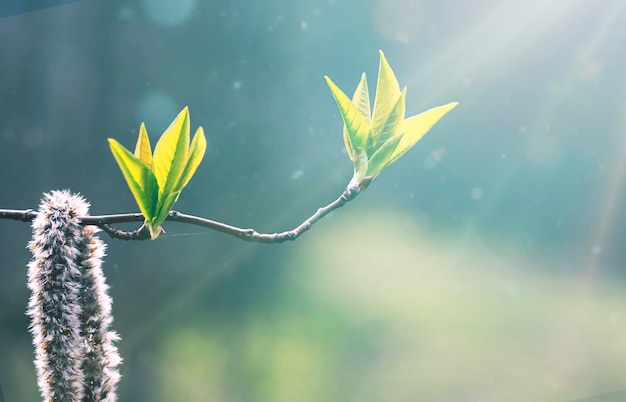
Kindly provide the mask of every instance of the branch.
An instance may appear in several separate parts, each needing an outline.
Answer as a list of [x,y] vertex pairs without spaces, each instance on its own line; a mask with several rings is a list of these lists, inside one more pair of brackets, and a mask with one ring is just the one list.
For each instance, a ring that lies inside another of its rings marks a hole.
[[[314,224],[333,211],[343,206],[362,192],[369,185],[369,181],[358,186],[350,184],[343,193],[335,201],[319,209],[311,216],[292,230],[278,233],[260,233],[253,229],[244,229],[209,219],[181,213],[175,210],[170,211],[166,221],[180,222],[200,226],[236,237],[244,241],[264,243],[279,243],[295,240],[311,228]],[[145,240],[151,238],[144,225],[133,231],[124,231],[111,226],[113,224],[139,222],[143,222],[145,217],[140,213],[122,214],[79,217],[82,225],[91,225],[99,227],[113,238],[124,240]],[[0,219],[20,220],[26,222],[32,221],[37,216],[37,212],[31,209],[23,210],[16,210],[0,209]]]

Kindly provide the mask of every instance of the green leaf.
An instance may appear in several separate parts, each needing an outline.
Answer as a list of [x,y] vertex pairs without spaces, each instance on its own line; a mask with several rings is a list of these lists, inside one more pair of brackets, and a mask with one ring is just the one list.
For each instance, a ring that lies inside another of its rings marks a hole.
[[190,146],[188,159],[181,175],[180,180],[177,186],[175,186],[174,191],[181,191],[187,184],[197,169],[202,160],[205,153],[207,144],[203,129],[202,127],[198,127]]
[[151,235],[151,239],[154,240],[161,232],[160,226],[166,219],[170,211],[180,195],[180,191],[170,192],[172,193],[165,194],[159,199],[158,208],[153,219],[151,220],[150,225],[147,225]]
[[353,159],[354,150],[359,147],[365,149],[369,134],[369,121],[344,93],[339,89],[329,77],[325,76],[328,85],[334,97],[339,108],[346,128],[348,133],[346,144],[346,148],[349,156]]
[[148,135],[144,123],[141,123],[137,143],[135,148],[134,155],[142,161],[148,168],[152,169],[152,153]]
[[115,139],[109,138],[108,141],[113,155],[118,164],[135,199],[141,212],[147,221],[153,220],[158,199],[158,186],[157,181],[152,171],[138,158],[120,144]]
[[[371,118],[370,115],[370,108],[369,93],[365,73],[363,73],[360,81],[354,93],[352,98],[352,102],[356,107],[364,116],[369,126]],[[344,124],[343,132],[344,142],[348,151],[350,158],[353,159],[348,131],[346,125]]]
[[360,81],[353,95],[352,100],[353,103],[357,108],[367,119],[369,122],[371,113],[370,110],[370,105],[369,94],[366,77],[366,73],[363,73]]
[[[378,77],[376,93],[372,117],[371,128],[371,133],[381,133],[388,121],[388,117],[394,108],[401,93],[399,85],[394,73],[388,63],[382,51],[379,51],[380,57]],[[385,141],[379,141],[380,144]]]
[[400,132],[401,125],[404,118],[405,110],[405,106],[406,86],[385,118],[381,117],[379,122],[382,124],[377,125],[376,129],[373,128],[371,132],[370,149],[368,149],[368,153],[370,156],[376,152],[379,147],[383,144],[391,137]]
[[390,159],[405,133],[401,133],[393,136],[386,141],[372,156],[369,160],[368,165],[367,176],[375,177],[390,163]]
[[405,119],[402,123],[401,131],[405,134],[393,154],[389,163],[392,163],[401,156],[416,143],[446,114],[451,110],[458,105],[458,102],[451,102],[451,103],[433,108],[414,116]]
[[163,134],[156,145],[153,157],[153,165],[152,169],[159,185],[160,193],[166,197],[169,193],[173,191],[173,187],[178,184],[182,171],[187,162],[188,154],[190,132],[188,107],[185,107],[178,115]]

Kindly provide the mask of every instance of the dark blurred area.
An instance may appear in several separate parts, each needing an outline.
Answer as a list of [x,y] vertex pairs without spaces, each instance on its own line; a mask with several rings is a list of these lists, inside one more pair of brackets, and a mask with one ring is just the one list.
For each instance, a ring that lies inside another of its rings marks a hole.
[[[206,157],[174,209],[265,232],[289,230],[342,193],[353,172],[343,147],[341,118],[322,76],[329,75],[347,94],[352,92],[364,70],[374,94],[379,48],[384,51],[401,84],[407,86],[407,116],[454,100],[461,103],[414,148],[379,176],[362,196],[325,219],[295,243],[276,245],[250,244],[196,227],[166,223],[166,234],[151,242],[124,242],[103,237],[108,246],[105,268],[114,303],[114,329],[121,334],[122,376],[118,401],[514,401],[575,400],[626,388],[622,373],[626,355],[625,238],[626,116],[626,4],[588,0],[506,1],[314,0],[310,1],[84,0],[0,19],[0,208],[36,208],[44,191],[68,188],[88,198],[92,215],[138,211],[105,141],[110,136],[132,149],[141,122],[145,122],[153,144],[181,108],[189,106],[192,130],[203,125],[209,142]],[[31,341],[28,331],[26,273],[30,227],[22,222],[0,221],[0,374],[6,402],[38,400]]]
[[10,16],[17,15],[29,12],[36,11],[65,4],[80,0],[32,0],[28,1],[20,0],[4,0],[0,5],[0,18]]

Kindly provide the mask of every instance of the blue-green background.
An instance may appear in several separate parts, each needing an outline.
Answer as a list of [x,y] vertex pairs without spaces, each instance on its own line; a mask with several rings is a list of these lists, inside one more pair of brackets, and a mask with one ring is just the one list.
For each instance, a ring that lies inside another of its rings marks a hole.
[[[69,188],[90,200],[93,214],[132,212],[138,210],[105,142],[111,136],[131,148],[143,120],[154,142],[180,109],[189,105],[193,129],[202,124],[209,140],[206,157],[176,206],[178,210],[265,232],[289,230],[342,192],[353,170],[343,147],[341,118],[322,77],[326,74],[350,94],[364,70],[374,91],[379,49],[383,49],[402,86],[407,85],[407,115],[452,101],[461,102],[416,147],[381,174],[363,195],[325,219],[295,243],[279,245],[252,244],[191,226],[166,223],[167,234],[152,242],[126,242],[108,239],[106,265],[123,363],[118,401],[438,401],[567,401],[626,388],[626,196],[626,3],[618,1],[566,0],[445,1],[391,0],[228,1],[172,0],[114,1],[88,0],[0,19],[0,208],[36,208],[44,191]],[[0,380],[7,402],[38,400],[31,341],[28,333],[26,273],[30,227],[22,222],[0,221]]]

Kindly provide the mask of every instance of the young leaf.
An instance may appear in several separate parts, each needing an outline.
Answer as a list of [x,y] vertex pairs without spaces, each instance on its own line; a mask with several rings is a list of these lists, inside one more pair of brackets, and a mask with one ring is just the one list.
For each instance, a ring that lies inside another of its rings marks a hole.
[[178,185],[174,189],[174,191],[181,191],[187,184],[195,172],[203,158],[207,146],[205,135],[202,127],[198,127],[190,146],[188,159],[180,178]]
[[414,116],[408,118],[403,121],[401,129],[405,134],[393,154],[389,163],[392,163],[401,156],[416,143],[448,112],[458,105],[458,102],[454,102],[433,108]]
[[404,118],[405,110],[405,106],[406,86],[398,98],[387,116],[381,118],[380,123],[377,127],[378,131],[373,128],[371,132],[370,149],[368,149],[368,153],[370,156],[384,143],[392,136],[400,132],[401,124]]
[[180,194],[180,191],[162,194],[162,198],[159,199],[158,208],[153,219],[151,220],[149,225],[147,225],[151,235],[151,239],[154,240],[161,232],[160,226],[164,222],[168,215],[171,209],[177,200]]
[[369,123],[371,113],[370,110],[370,105],[369,94],[366,77],[366,73],[363,73],[360,81],[353,95],[352,100],[353,103],[362,114],[366,117]]
[[369,133],[369,121],[352,102],[336,85],[329,77],[324,76],[340,110],[348,134],[347,138],[349,143],[346,143],[347,152],[351,159],[353,159],[353,152],[356,148],[360,147],[365,149]]
[[188,108],[186,106],[178,115],[163,134],[156,145],[153,157],[153,165],[152,169],[157,180],[161,194],[167,195],[179,181],[181,173],[187,161],[187,157],[190,133]]
[[150,169],[152,168],[152,153],[148,135],[145,127],[144,123],[141,123],[137,143],[135,148],[134,155],[147,165],[146,166]]
[[154,217],[158,196],[158,185],[155,176],[145,163],[131,153],[114,139],[109,138],[108,141],[112,152],[140,209],[147,222]]
[[399,85],[394,73],[388,63],[382,51],[379,51],[380,55],[380,59],[377,86],[372,117],[371,128],[373,133],[378,133],[382,132],[388,117],[395,105],[401,93]]
[[386,141],[370,158],[368,163],[368,167],[367,176],[376,177],[390,162],[390,158],[394,152],[401,140],[405,133],[401,133],[393,136]]
[[[352,102],[360,112],[364,115],[369,126],[371,122],[369,93],[367,84],[366,75],[367,74],[363,73],[360,81],[354,93],[352,98]],[[348,131],[346,126],[344,123],[343,134],[344,142],[349,155],[351,159],[354,159],[351,151],[352,149]],[[364,144],[366,148],[368,144]]]

